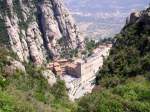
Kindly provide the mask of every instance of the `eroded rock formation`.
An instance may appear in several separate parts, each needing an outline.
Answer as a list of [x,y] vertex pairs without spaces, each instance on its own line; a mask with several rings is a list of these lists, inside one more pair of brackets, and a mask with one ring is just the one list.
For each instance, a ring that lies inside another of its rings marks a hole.
[[79,30],[75,23],[73,19],[64,5],[62,0],[4,0],[0,3],[4,3],[1,5],[0,12],[5,23],[6,28],[9,38],[11,47],[13,50],[18,56],[21,62],[22,61],[28,62],[28,61],[32,60],[35,64],[40,65],[47,61],[50,57],[55,57],[60,55],[61,47],[63,46],[59,45],[59,40],[63,40],[64,44],[65,43],[63,47],[71,49],[81,48],[82,46],[82,40],[83,40],[80,35]]

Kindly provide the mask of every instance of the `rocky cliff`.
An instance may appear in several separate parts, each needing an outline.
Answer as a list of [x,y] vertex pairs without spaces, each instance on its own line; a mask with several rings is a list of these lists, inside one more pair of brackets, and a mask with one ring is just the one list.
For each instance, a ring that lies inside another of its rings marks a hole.
[[127,18],[125,27],[125,29],[127,25],[128,26],[135,24],[142,23],[143,26],[146,26],[144,25],[149,26],[150,24],[150,7],[145,10],[139,11],[138,11],[131,13],[129,17]]
[[[79,32],[78,28],[74,22],[73,18],[72,17],[64,5],[62,0],[1,0],[0,3],[0,20],[4,22],[5,27],[2,29],[6,31],[8,36],[9,44],[12,49],[17,55],[22,62],[27,62],[31,60],[36,64],[40,65],[48,61],[48,59],[55,57],[59,57],[60,54],[62,49],[72,49],[81,48],[82,46],[82,39]],[[3,35],[0,35],[2,40],[2,38],[7,38]]]

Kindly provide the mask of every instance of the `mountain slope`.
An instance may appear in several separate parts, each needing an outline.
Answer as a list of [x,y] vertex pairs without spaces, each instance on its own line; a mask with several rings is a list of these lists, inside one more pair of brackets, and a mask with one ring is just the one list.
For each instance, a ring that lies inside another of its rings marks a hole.
[[[0,35],[2,39],[6,38],[6,33],[12,49],[18,56],[21,61],[26,61],[27,63],[30,59],[35,63],[41,65],[42,63],[47,61],[47,59],[55,57],[60,56],[61,51],[64,47],[65,50],[72,49],[80,48],[82,40],[80,34],[76,25],[73,19],[66,8],[61,0],[39,0],[41,1],[35,0],[28,1],[24,0],[1,0],[0,3],[0,19],[4,26],[3,26],[5,33]],[[63,46],[59,44],[59,40],[63,40],[64,43]]]
[[76,104],[71,102],[68,97],[66,88],[65,83],[57,78],[57,82],[54,74],[50,70],[46,69],[44,65],[50,60],[61,55],[62,49],[66,51],[70,50],[79,49],[82,47],[81,37],[77,27],[68,11],[63,4],[62,0],[0,0],[0,111],[3,112],[72,112],[76,110]]
[[[59,80],[51,87],[48,83],[43,77],[42,73],[45,68],[40,67],[36,67],[30,63],[24,63],[24,67],[25,71],[21,71],[20,69],[15,69],[15,71],[8,71],[12,64],[11,61],[18,60],[17,57],[18,56],[20,60],[24,61],[25,57],[28,62],[31,56],[32,61],[37,64],[41,64],[46,58],[45,56],[49,54],[48,49],[45,45],[45,36],[49,31],[46,33],[42,31],[46,31],[45,26],[43,26],[43,16],[40,14],[46,13],[49,9],[42,11],[42,5],[44,4],[44,9],[48,4],[48,8],[54,6],[57,10],[49,10],[57,12],[62,5],[54,4],[58,0],[44,1],[31,1],[29,2],[25,0],[19,2],[20,5],[18,7],[18,1],[16,0],[13,1],[13,6],[11,0],[7,0],[6,2],[2,1],[0,5],[1,9],[0,24],[0,34],[1,42],[7,42],[4,45],[0,46],[0,111],[5,112],[65,112],[149,112],[150,110],[150,67],[150,38],[149,40],[150,32],[150,7],[146,10],[140,12],[132,13],[130,17],[128,18],[125,26],[122,30],[120,34],[115,37],[115,41],[109,57],[105,62],[102,70],[98,73],[97,80],[97,84],[101,84],[99,89],[97,85],[97,91],[80,99],[75,103],[70,102],[66,93],[66,90],[64,82]],[[63,48],[74,48],[71,40],[69,40],[69,44]],[[11,45],[12,50],[18,54],[16,55],[6,48],[8,42],[8,46]],[[70,37],[64,35],[67,33],[60,33],[64,34],[63,41],[59,41],[64,43],[68,42],[68,38],[66,42],[65,39]],[[56,13],[57,19],[55,17],[54,21],[58,22],[61,18]],[[23,17],[24,13],[28,15],[26,19]],[[34,9],[37,10],[38,13],[34,14]],[[26,6],[20,7],[21,3]],[[7,74],[6,72],[12,72],[12,74]],[[15,13],[11,10],[15,10],[18,12]],[[59,26],[58,28],[59,30],[63,27]],[[33,16],[30,19],[31,12]],[[24,48],[28,48],[25,51],[23,50]],[[66,20],[66,24],[70,21]],[[63,30],[64,32],[70,30]],[[9,38],[11,41],[7,41]],[[8,69],[5,70],[6,66]],[[21,17],[23,19],[18,19]],[[61,20],[61,25],[63,25]]]
[[48,82],[43,76],[43,72],[44,68],[35,67],[32,63],[28,64],[24,64],[25,67],[24,67],[26,71],[21,71],[20,69],[16,69],[12,74],[12,67],[14,68],[15,67],[14,63],[11,67],[11,61],[7,59],[10,58],[12,61],[12,56],[15,60],[15,56],[14,53],[9,50],[5,48],[0,46],[0,112],[72,112],[76,109],[76,105],[70,101],[69,100],[64,82],[58,79],[56,84],[55,82],[52,88]]
[[134,76],[138,75],[149,74],[150,70],[150,60],[149,62],[150,54],[150,12],[150,8],[147,8],[149,9],[139,12],[132,13],[128,19],[127,18],[127,22],[125,26],[122,30],[120,34],[118,34],[115,38],[115,42],[112,49],[109,57],[108,60],[106,60],[102,70],[100,72],[98,79],[104,77],[110,76],[110,77],[118,75],[119,76]]
[[132,13],[128,19],[127,18],[127,22],[125,26],[122,30],[115,38],[114,44],[111,50],[110,55],[105,61],[103,67],[98,74],[96,81],[97,83],[98,84],[93,93],[85,96],[78,101],[78,112],[88,112],[86,111],[95,112],[149,112],[150,110],[150,54],[150,8],[147,9],[140,12],[138,12]]

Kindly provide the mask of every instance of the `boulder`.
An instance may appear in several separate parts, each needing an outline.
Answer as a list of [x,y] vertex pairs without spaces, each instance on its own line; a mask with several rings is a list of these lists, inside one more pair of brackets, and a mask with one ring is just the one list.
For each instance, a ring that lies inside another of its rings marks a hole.
[[10,61],[9,65],[6,65],[4,69],[5,74],[8,75],[14,75],[14,73],[18,70],[25,73],[26,71],[24,65],[20,62],[15,60],[11,60],[13,61]]
[[44,70],[43,72],[42,70],[42,75],[43,75],[45,79],[47,79],[48,82],[52,87],[54,83],[55,84],[57,81],[56,77],[55,76],[51,70]]
[[131,13],[131,14],[127,19],[126,24],[132,24],[136,22],[141,16],[141,12],[135,12]]

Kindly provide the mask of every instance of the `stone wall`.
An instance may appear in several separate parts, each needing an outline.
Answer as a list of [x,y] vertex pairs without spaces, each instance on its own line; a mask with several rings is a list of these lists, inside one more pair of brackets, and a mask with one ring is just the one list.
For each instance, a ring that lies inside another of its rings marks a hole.
[[93,55],[88,58],[84,61],[82,62],[81,67],[81,83],[84,83],[90,80],[95,79],[96,75],[96,74],[103,65],[103,61],[105,57],[106,59],[109,54],[109,51],[111,47],[112,46],[100,46],[100,48],[97,48],[93,54]]

